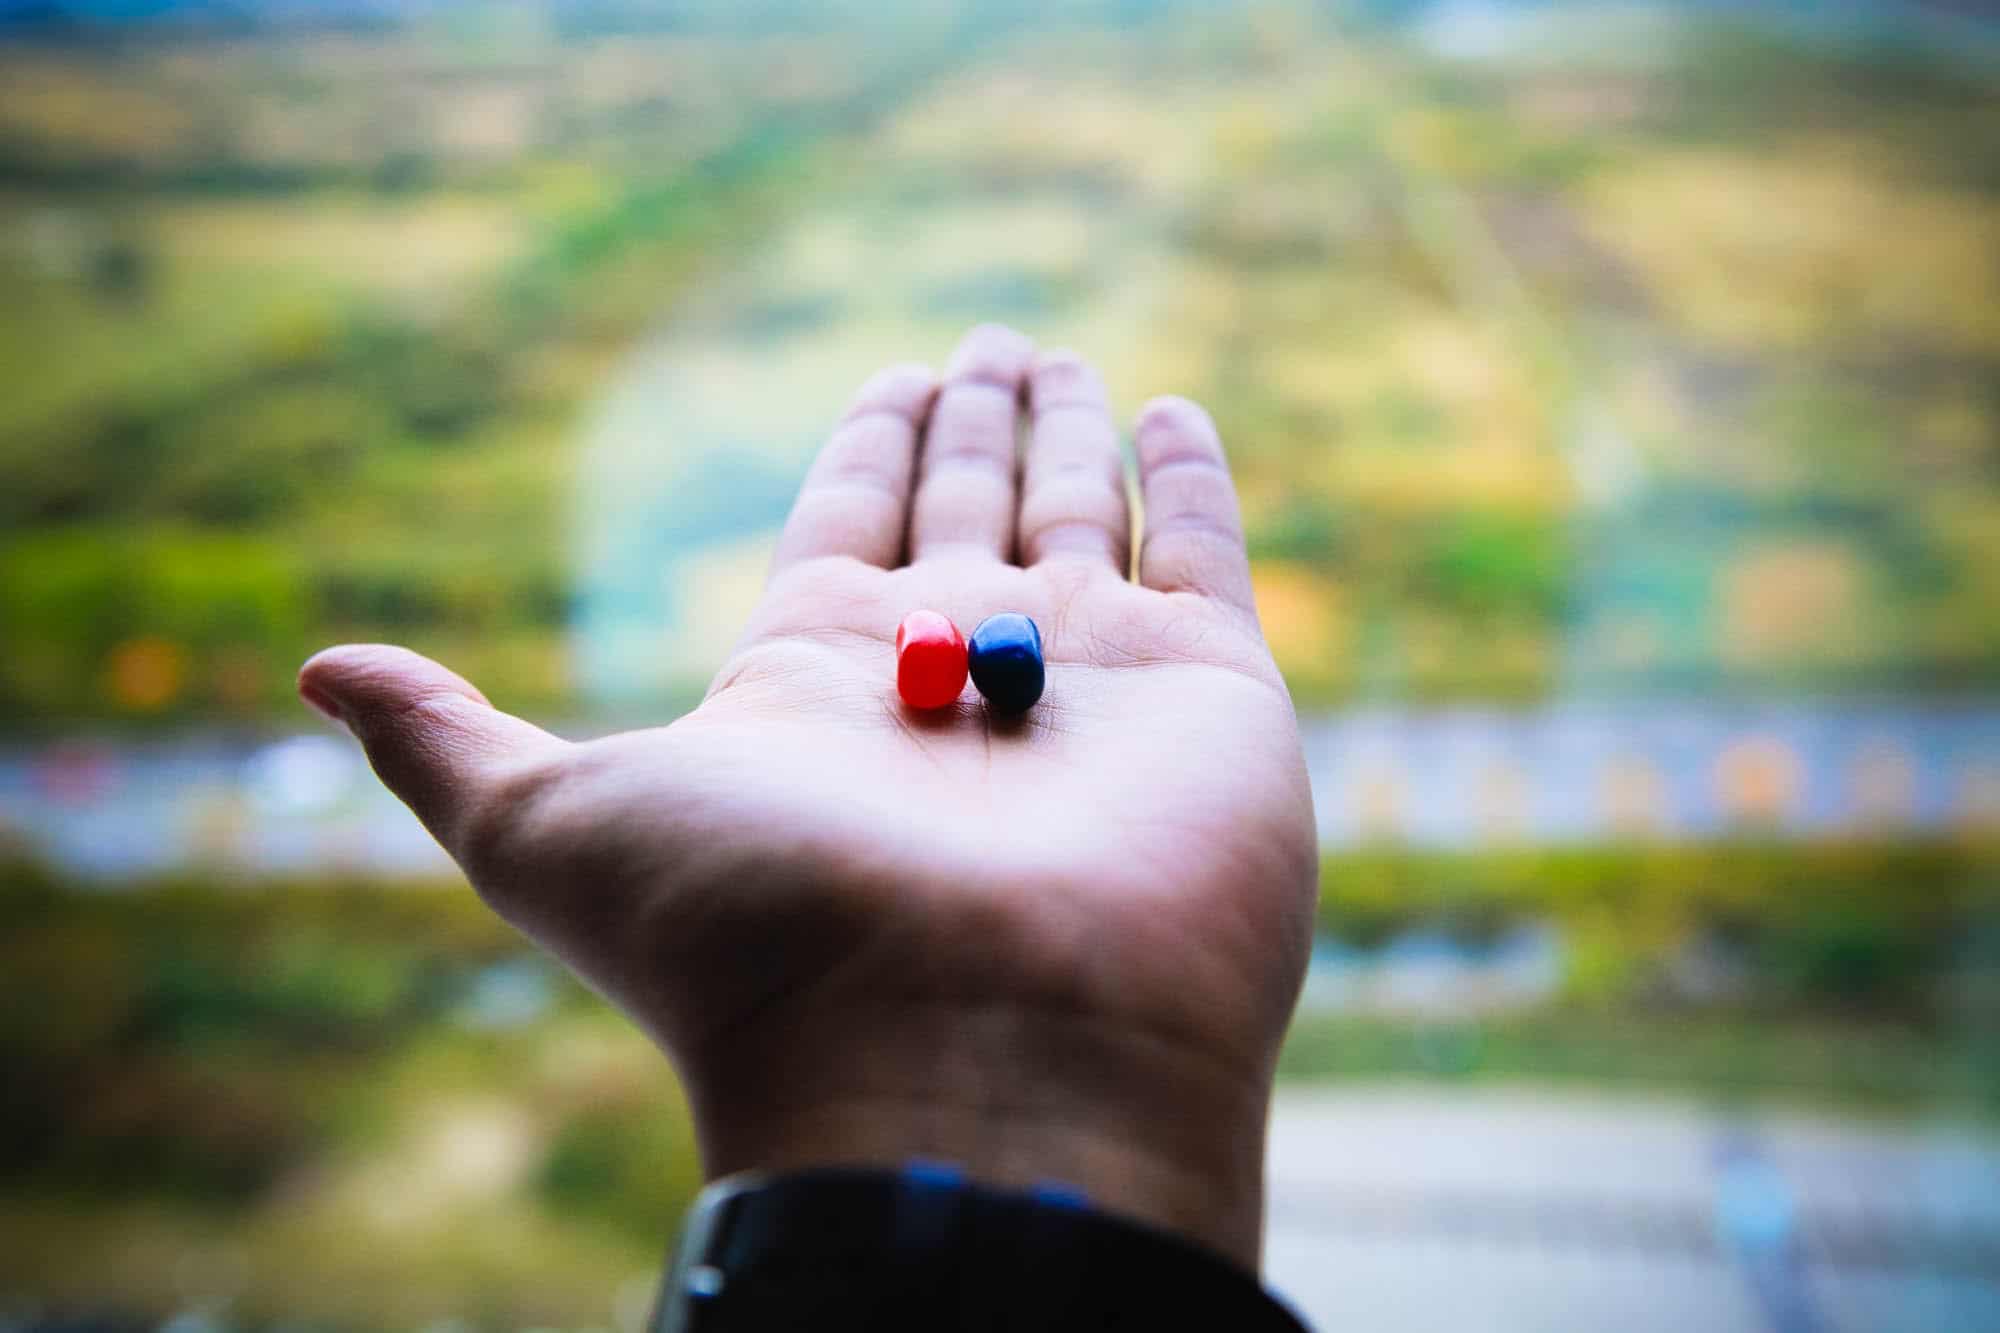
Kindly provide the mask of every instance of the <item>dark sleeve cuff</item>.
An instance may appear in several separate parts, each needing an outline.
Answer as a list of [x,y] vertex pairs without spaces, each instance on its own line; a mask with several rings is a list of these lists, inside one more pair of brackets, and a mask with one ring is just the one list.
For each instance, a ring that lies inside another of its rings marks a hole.
[[901,1171],[829,1168],[770,1176],[731,1177],[708,1188],[691,1213],[653,1320],[653,1333],[763,1333],[767,1330],[925,1330],[1037,1331],[1211,1329],[1259,1333],[1304,1333],[1306,1326],[1248,1273],[1218,1255],[1173,1234],[1097,1211],[1062,1187],[1015,1192],[971,1184],[949,1167],[917,1166]]

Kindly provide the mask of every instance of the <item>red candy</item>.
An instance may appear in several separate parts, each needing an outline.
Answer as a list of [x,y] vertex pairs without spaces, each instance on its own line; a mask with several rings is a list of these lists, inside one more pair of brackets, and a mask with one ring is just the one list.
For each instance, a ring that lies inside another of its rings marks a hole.
[[949,705],[958,698],[967,680],[968,668],[967,646],[958,629],[948,618],[934,611],[918,610],[905,617],[896,634],[897,688],[905,703],[916,709],[934,709]]

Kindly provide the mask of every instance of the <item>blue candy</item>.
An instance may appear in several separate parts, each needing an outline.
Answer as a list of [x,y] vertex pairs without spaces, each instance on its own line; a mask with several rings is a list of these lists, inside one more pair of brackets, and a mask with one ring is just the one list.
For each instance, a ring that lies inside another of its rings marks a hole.
[[1046,679],[1040,634],[1033,619],[1018,613],[999,613],[983,620],[968,639],[969,671],[974,684],[995,712],[1014,714],[1026,711],[1041,697]]

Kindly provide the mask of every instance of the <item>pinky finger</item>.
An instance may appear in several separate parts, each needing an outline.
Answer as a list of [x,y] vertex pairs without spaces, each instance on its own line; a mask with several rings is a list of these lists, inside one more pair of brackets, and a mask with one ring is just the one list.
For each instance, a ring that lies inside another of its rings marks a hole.
[[1182,397],[1153,399],[1140,414],[1135,433],[1144,509],[1143,540],[1139,566],[1140,581],[1147,587],[1166,592],[1188,592],[1223,602],[1254,617],[1255,613],[1248,559],[1234,485],[1215,426],[1205,409]]

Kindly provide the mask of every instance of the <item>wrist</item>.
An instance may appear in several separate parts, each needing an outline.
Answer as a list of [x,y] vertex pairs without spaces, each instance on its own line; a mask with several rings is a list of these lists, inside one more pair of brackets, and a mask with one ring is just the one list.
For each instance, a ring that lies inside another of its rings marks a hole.
[[781,1034],[735,1034],[726,1052],[710,1047],[689,1071],[689,1087],[708,1176],[833,1165],[900,1167],[917,1158],[949,1162],[977,1181],[1006,1187],[1059,1185],[1079,1191],[1095,1206],[1185,1236],[1255,1272],[1260,1256],[1264,1136],[1270,1073],[1213,1058],[1196,1043],[1136,1032],[1102,1019],[1005,1003],[940,1005],[932,1003],[859,1017],[847,1012],[789,1022]]

